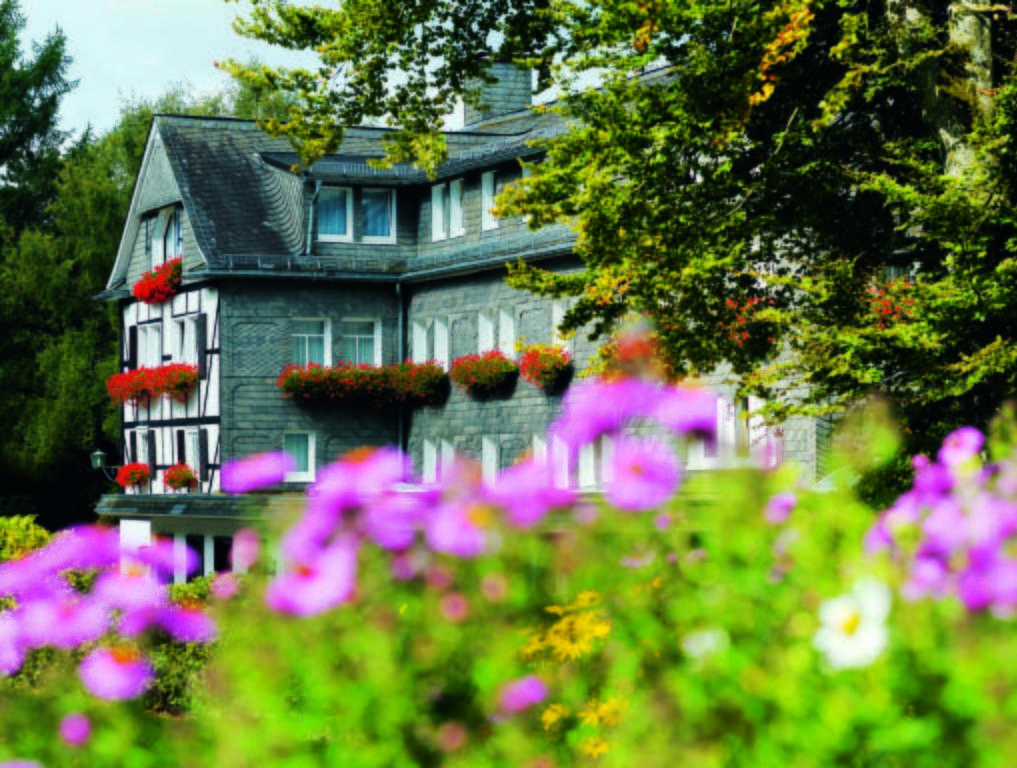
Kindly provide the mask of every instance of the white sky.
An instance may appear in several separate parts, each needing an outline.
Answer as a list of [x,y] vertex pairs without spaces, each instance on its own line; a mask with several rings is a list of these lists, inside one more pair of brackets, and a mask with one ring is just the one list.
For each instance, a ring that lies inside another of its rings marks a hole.
[[229,76],[213,68],[212,61],[229,58],[245,60],[255,56],[267,64],[313,65],[313,57],[298,58],[292,53],[240,37],[232,30],[231,21],[249,6],[246,2],[226,4],[223,0],[21,0],[21,11],[28,19],[21,46],[28,53],[30,41],[41,41],[59,25],[67,38],[67,49],[73,60],[68,77],[78,80],[78,85],[62,102],[61,127],[80,133],[89,122],[100,133],[113,128],[124,100],[157,98],[177,83],[186,82],[198,92],[216,91],[228,84]]

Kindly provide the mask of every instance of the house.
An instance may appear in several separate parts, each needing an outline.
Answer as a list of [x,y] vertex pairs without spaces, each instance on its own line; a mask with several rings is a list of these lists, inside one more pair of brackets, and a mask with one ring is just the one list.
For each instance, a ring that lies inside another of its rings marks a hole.
[[[566,344],[580,365],[596,351],[586,338],[558,339],[554,330],[567,306],[511,289],[502,282],[506,263],[520,258],[554,270],[578,269],[571,232],[561,225],[532,232],[522,219],[496,219],[490,211],[499,190],[521,174],[520,159],[539,159],[528,140],[568,130],[559,116],[531,112],[530,74],[496,64],[499,81],[484,87],[485,110],[467,109],[465,129],[448,133],[449,158],[434,180],[408,165],[379,170],[367,162],[383,155],[384,128],[350,128],[339,151],[304,172],[293,171],[297,158],[285,140],[266,137],[251,121],[166,115],[155,116],[112,276],[101,298],[117,302],[122,318],[122,365],[124,372],[176,363],[196,365],[199,376],[184,399],[150,398],[123,405],[123,461],[148,464],[151,480],[100,501],[99,515],[119,521],[125,544],[136,546],[163,534],[202,553],[204,573],[226,568],[230,542],[252,501],[220,494],[219,471],[225,461],[265,451],[287,450],[298,462],[279,495],[259,498],[263,505],[281,504],[312,482],[319,468],[358,446],[396,444],[407,450],[424,479],[435,479],[454,455],[473,456],[490,475],[528,450],[549,452],[544,435],[561,401],[521,382],[510,397],[479,402],[454,389],[444,405],[415,408],[310,408],[282,397],[275,382],[286,365],[335,364],[341,360],[385,366],[407,359],[448,363],[461,355],[497,348],[513,356],[519,342]],[[693,468],[720,465],[745,444],[761,439],[766,428],[737,417],[735,405],[727,401],[718,415],[721,440],[717,451],[694,446],[687,460]],[[143,274],[175,258],[182,258],[182,285],[169,301],[151,304],[137,300],[131,291]],[[783,427],[784,454],[815,469],[818,429],[812,420],[798,420]],[[165,486],[165,470],[181,461],[193,468],[199,484],[188,494]],[[582,455],[578,473],[561,481],[597,486],[603,450]]]

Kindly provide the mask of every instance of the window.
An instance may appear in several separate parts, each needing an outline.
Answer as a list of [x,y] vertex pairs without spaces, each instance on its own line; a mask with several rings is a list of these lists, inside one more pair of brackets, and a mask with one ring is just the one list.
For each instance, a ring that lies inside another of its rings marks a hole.
[[327,319],[317,318],[313,319],[293,319],[291,342],[291,359],[293,364],[305,367],[312,364],[326,366],[331,364],[331,351],[330,324]]
[[447,369],[449,364],[449,335],[447,319],[443,318],[436,318],[434,322],[434,359]]
[[181,362],[192,364],[197,364],[196,333],[196,317],[187,317],[176,321],[177,339],[177,346],[176,359]]
[[437,448],[434,441],[425,439],[423,443],[422,478],[424,482],[436,482],[438,473],[437,463],[438,464]]
[[553,300],[551,307],[551,328],[552,344],[563,348],[567,346],[567,338],[560,332],[559,328],[564,319],[566,312],[566,308],[564,302],[560,300]]
[[496,317],[493,310],[486,309],[480,311],[478,319],[478,351],[482,353],[491,350],[495,349],[495,321]]
[[578,465],[579,481],[580,488],[585,489],[601,488],[610,481],[611,454],[613,445],[610,437],[602,435],[592,443],[585,444],[580,448]]
[[295,466],[294,470],[286,474],[285,481],[290,482],[312,482],[315,478],[315,434],[311,432],[284,433],[283,440],[283,450],[293,458]]
[[168,216],[163,234],[163,262],[174,259],[182,254],[182,233],[180,209],[175,207]]
[[504,354],[509,357],[514,356],[516,340],[515,333],[515,320],[513,311],[502,309],[499,313],[498,338],[498,349]]
[[162,365],[161,323],[138,326],[138,361],[139,367],[156,367]]
[[395,229],[396,215],[395,194],[393,190],[381,189],[364,189],[361,194],[362,241],[366,243],[396,243]]
[[482,437],[482,443],[481,462],[482,478],[486,481],[492,481],[497,477],[499,464],[499,446],[495,439],[490,437]]
[[497,191],[497,171],[490,171],[483,173],[482,178],[481,213],[483,230],[497,229],[499,225],[498,220],[492,212],[495,204],[495,199]]
[[419,320],[414,320],[412,324],[411,349],[411,358],[414,363],[422,363],[427,361],[427,325],[425,321]]
[[449,477],[450,470],[455,461],[455,450],[454,445],[451,440],[445,439],[441,439],[441,448],[438,471],[439,479],[444,480]]
[[343,319],[342,324],[342,361],[357,364],[376,365],[380,364],[381,353],[380,344],[380,321],[373,319]]
[[463,179],[456,179],[449,183],[432,186],[432,241],[436,241],[463,235],[465,230],[463,203]]
[[319,191],[316,207],[317,227],[317,237],[318,241],[347,242],[352,241],[352,191],[348,188],[324,188]]

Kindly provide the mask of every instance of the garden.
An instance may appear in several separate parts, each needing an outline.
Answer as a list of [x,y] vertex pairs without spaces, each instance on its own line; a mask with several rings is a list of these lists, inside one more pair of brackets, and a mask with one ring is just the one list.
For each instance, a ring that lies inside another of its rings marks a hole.
[[[614,444],[602,494],[584,495],[554,484],[554,468],[530,455],[487,482],[476,465],[460,461],[435,485],[413,483],[406,456],[388,448],[356,450],[324,470],[294,519],[256,520],[234,540],[232,573],[169,587],[174,555],[170,541],[122,554],[115,529],[83,526],[51,537],[24,519],[7,521],[0,568],[1,766],[528,766],[1003,766],[1013,750],[1017,673],[1007,664],[1017,599],[1015,418],[1004,411],[987,434],[965,427],[950,434],[936,455],[913,458],[914,484],[883,512],[857,499],[851,479],[875,470],[898,451],[896,430],[877,401],[845,418],[833,456],[841,483],[817,491],[791,465],[767,471],[752,464],[707,474],[682,470],[682,446],[713,438],[715,395],[637,375],[578,381],[564,395],[562,416],[550,428],[574,460],[581,447],[608,435]],[[283,480],[290,458],[269,453],[226,466],[223,487],[233,493],[256,493]]]

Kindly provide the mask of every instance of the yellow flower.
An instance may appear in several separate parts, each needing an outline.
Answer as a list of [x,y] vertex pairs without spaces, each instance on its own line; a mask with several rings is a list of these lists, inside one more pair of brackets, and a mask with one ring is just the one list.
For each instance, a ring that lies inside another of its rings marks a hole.
[[613,696],[602,702],[594,700],[587,703],[580,715],[584,724],[595,727],[604,726],[616,726],[627,709],[627,702],[620,698]]
[[604,739],[600,737],[594,737],[583,740],[578,747],[582,753],[594,759],[597,759],[609,750],[609,743]]
[[569,709],[563,705],[559,704],[550,704],[544,711],[541,716],[541,721],[545,730],[549,732],[557,728],[561,721],[568,717],[570,713]]

